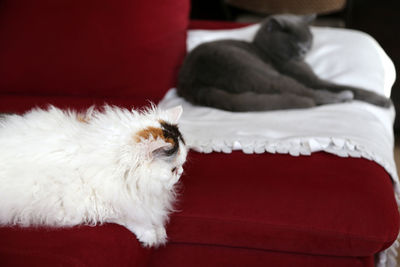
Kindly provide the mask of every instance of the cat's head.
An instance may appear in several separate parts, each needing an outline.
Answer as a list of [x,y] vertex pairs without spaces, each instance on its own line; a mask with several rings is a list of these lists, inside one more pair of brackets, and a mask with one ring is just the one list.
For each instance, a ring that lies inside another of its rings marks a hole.
[[280,15],[275,15],[267,18],[266,20],[262,22],[261,26],[254,39],[254,43],[258,48],[272,56],[282,60],[291,60],[293,59],[298,60],[304,59],[306,53],[311,49],[313,37],[309,25],[315,19],[315,15],[303,15],[305,16],[295,15],[284,14]]
[[140,156],[137,163],[139,167],[135,169],[140,172],[138,175],[148,176],[146,177],[141,177],[141,179],[152,179],[159,182],[162,182],[166,189],[171,189],[179,179],[183,171],[183,164],[185,163],[187,155],[187,148],[183,137],[177,125],[182,112],[182,107],[178,106],[167,110],[162,110],[154,109],[143,115],[143,127],[134,133],[133,140],[136,144]]
[[[150,205],[157,205],[161,203],[166,203],[168,209],[172,208],[167,205],[174,197],[174,186],[178,181],[183,171],[183,164],[185,163],[188,151],[183,137],[178,128],[178,122],[183,111],[181,106],[165,110],[153,106],[145,110],[139,111],[105,105],[100,111],[92,107],[85,113],[75,114],[76,120],[90,138],[101,138],[101,147],[97,149],[101,152],[102,164],[107,164],[104,169],[111,168],[111,174],[119,178],[120,185],[126,190],[121,193],[121,197],[130,197],[142,203],[146,203]],[[92,153],[97,150],[95,146]]]

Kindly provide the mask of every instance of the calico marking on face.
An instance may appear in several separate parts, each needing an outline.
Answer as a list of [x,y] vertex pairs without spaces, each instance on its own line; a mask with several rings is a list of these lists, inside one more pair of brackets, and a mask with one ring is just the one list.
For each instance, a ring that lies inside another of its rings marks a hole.
[[184,145],[185,143],[185,142],[177,126],[178,125],[171,124],[167,122],[163,121],[160,121],[160,123],[162,127],[162,131],[165,138],[169,140],[173,139],[173,144],[172,142],[173,147],[170,149],[166,151],[166,153],[168,156],[173,154],[176,153],[179,147],[179,141],[181,141]]
[[136,134],[136,141],[138,142],[142,139],[149,139],[151,135],[154,139],[162,138],[160,139],[164,139],[164,141],[172,144],[172,140],[165,139],[162,129],[160,128],[150,126],[140,131]]
[[179,140],[185,145],[185,142],[176,124],[172,124],[161,120],[159,121],[161,128],[154,127],[150,126],[140,131],[136,135],[136,141],[138,142],[142,139],[148,139],[151,137],[155,139],[155,140],[159,138],[172,145],[172,149],[165,150],[165,155],[170,156],[174,154],[178,151],[179,147]]

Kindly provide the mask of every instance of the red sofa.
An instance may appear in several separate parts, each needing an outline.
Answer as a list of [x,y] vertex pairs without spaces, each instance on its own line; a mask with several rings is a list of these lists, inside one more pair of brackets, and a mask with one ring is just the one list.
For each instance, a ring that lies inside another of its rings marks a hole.
[[[0,266],[374,266],[374,256],[395,242],[399,227],[399,216],[390,177],[382,167],[372,161],[358,158],[342,158],[322,152],[307,156],[293,157],[289,155],[264,154],[248,155],[237,151],[230,154],[217,153],[205,154],[190,152],[181,181],[181,193],[177,206],[179,211],[173,214],[167,228],[169,239],[167,246],[156,249],[143,249],[132,233],[118,225],[108,224],[94,227],[84,226],[63,229],[0,227]],[[148,99],[157,103],[174,83],[186,50],[186,32],[188,27],[209,29],[238,27],[233,23],[193,22],[188,21],[189,0],[146,1],[142,0],[58,0],[2,0],[0,4],[0,112],[23,112],[35,106],[44,106],[49,103],[64,108],[86,108],[91,105],[107,103],[128,107],[140,107],[148,104]]]

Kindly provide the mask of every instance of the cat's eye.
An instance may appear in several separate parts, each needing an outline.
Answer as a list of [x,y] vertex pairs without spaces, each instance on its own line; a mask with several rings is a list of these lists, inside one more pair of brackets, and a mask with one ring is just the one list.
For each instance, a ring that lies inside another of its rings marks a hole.
[[177,168],[175,167],[173,168],[172,168],[171,172],[174,173],[175,172]]

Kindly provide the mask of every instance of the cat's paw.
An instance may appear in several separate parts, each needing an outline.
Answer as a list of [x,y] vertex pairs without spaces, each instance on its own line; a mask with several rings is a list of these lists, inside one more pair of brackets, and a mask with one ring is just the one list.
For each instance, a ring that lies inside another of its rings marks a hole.
[[161,226],[156,229],[158,242],[159,242],[159,245],[164,245],[167,241],[167,236],[165,228]]
[[139,241],[146,247],[150,247],[157,246],[157,235],[156,230],[152,229],[151,230],[147,230],[137,231],[136,235]]
[[329,104],[346,102],[350,101],[354,99],[354,93],[349,90],[345,90],[338,93],[325,90],[318,90],[314,92],[314,94],[315,100],[318,105],[325,104]]
[[339,102],[346,102],[350,101],[354,99],[354,94],[353,92],[349,90],[344,90],[346,91],[343,91],[337,94],[337,98],[339,99]]
[[166,232],[164,227],[157,227],[159,228],[151,229],[143,229],[145,230],[136,231],[136,235],[139,241],[146,247],[157,247],[165,244],[167,239],[167,237]]

